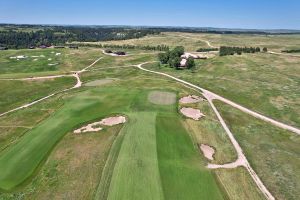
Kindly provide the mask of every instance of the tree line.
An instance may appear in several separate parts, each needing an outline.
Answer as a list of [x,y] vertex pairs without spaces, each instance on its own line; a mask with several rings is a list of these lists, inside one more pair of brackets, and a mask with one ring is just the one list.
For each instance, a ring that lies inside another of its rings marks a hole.
[[300,49],[294,49],[290,50],[284,50],[281,52],[286,53],[300,53]]
[[[233,47],[225,46],[221,46],[219,51],[219,55],[221,56],[234,55],[234,54],[241,55],[243,53],[254,53],[261,52],[261,48],[259,47]],[[267,48],[265,46],[262,51],[265,52],[267,52]]]
[[103,48],[121,49],[136,49],[143,50],[160,51],[168,51],[169,49],[169,47],[165,45],[149,46],[151,45],[142,46],[144,45],[128,45],[126,44],[122,45],[104,44],[99,44],[81,43],[73,43],[71,44],[75,44],[79,46],[86,47]]
[[218,48],[200,48],[195,51],[200,52],[204,52],[217,51],[220,49]]
[[16,49],[27,48],[31,46],[37,46],[44,45],[48,46],[55,45],[62,45],[66,43],[75,41],[82,42],[94,42],[98,41],[119,40],[131,39],[136,38],[140,38],[145,36],[149,34],[159,34],[159,32],[154,30],[146,29],[137,29],[115,28],[108,28],[98,27],[94,28],[88,27],[76,27],[62,26],[46,27],[40,26],[42,27],[35,27],[31,29],[27,27],[26,29],[21,29],[5,28],[0,31],[0,46],[10,48]]
[[[158,58],[161,64],[166,65],[173,68],[178,69],[182,68],[181,67],[180,63],[182,59],[181,58],[181,57],[184,53],[185,52],[184,47],[180,46],[178,46],[173,49],[174,50],[169,50],[164,53],[162,53],[158,54]],[[195,67],[195,64],[194,59],[190,57],[190,58],[187,59],[185,67],[188,69],[191,69]]]

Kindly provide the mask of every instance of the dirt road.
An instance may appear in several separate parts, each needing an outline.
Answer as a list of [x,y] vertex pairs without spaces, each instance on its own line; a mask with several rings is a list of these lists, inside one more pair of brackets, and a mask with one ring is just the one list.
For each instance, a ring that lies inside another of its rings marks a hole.
[[170,78],[176,80],[176,81],[192,87],[197,89],[207,96],[208,94],[212,99],[216,99],[221,101],[236,108],[257,118],[270,123],[278,127],[288,130],[297,134],[300,135],[300,129],[285,124],[281,122],[279,122],[275,120],[265,116],[249,109],[240,105],[229,100],[216,94],[198,86],[183,80],[170,75],[165,73],[153,71],[144,68],[141,66],[150,62],[146,62],[139,65],[135,65],[141,70],[156,74],[165,76]]

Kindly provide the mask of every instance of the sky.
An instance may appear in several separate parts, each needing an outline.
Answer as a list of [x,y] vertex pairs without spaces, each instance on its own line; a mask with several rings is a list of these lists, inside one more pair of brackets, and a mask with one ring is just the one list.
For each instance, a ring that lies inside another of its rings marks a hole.
[[54,24],[77,25],[127,25],[168,26],[205,27],[228,28],[278,29],[296,29],[300,30],[300,0],[199,0],[130,0],[65,0],[0,0],[0,23],[39,24]]

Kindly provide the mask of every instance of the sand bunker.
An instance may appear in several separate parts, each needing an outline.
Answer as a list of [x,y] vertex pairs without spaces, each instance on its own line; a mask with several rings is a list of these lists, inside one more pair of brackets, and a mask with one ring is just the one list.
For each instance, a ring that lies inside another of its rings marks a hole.
[[178,101],[181,103],[186,104],[191,103],[195,103],[200,102],[205,100],[201,97],[194,95],[188,95],[190,96],[183,97]]
[[22,55],[18,55],[20,56],[10,57],[10,59],[18,59],[16,60],[22,59],[26,59],[28,57],[23,55]]
[[119,79],[106,78],[108,79],[104,79],[92,81],[85,84],[85,86],[93,87],[94,86],[99,86],[103,85],[108,84],[116,80],[117,80]]
[[170,105],[175,103],[176,101],[176,94],[171,92],[155,91],[153,91],[149,93],[148,98],[149,101],[154,104],[163,105]]
[[213,156],[215,152],[214,148],[211,147],[205,144],[201,144],[200,147],[201,150],[205,157],[210,160],[214,160]]
[[112,126],[124,123],[126,122],[126,118],[122,116],[117,116],[115,117],[111,117],[103,119],[99,122],[101,125],[108,126]]
[[116,117],[111,117],[100,120],[102,121],[92,123],[75,130],[74,129],[74,133],[79,134],[79,133],[94,132],[101,131],[103,128],[100,126],[112,126],[124,123],[126,122],[126,118],[122,116],[114,116]]
[[54,66],[60,64],[58,63],[51,63],[47,65],[51,66]]
[[191,118],[195,120],[198,120],[204,116],[205,116],[200,110],[192,108],[188,108],[184,107],[185,108],[181,108],[180,112],[185,116],[189,118]]
[[86,126],[81,127],[80,129],[77,129],[73,132],[76,133],[78,134],[79,133],[93,132],[96,132],[102,130],[102,127],[99,127],[100,123],[101,122],[94,122],[96,123],[89,124]]

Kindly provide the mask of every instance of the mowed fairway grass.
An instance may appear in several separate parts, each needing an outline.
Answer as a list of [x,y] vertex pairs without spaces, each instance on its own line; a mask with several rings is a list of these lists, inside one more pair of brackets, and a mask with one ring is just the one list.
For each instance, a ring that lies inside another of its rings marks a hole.
[[[126,132],[112,176],[108,196],[109,200],[121,199],[136,200],[141,199],[145,200],[150,199],[212,199],[223,199],[222,194],[217,185],[211,172],[206,169],[200,158],[201,158],[197,149],[188,133],[181,123],[181,119],[177,111],[176,104],[164,106],[152,104],[148,103],[148,107],[138,106],[140,111],[132,113],[126,113],[129,117],[129,121],[123,130]],[[148,100],[147,95],[141,95],[136,100],[135,105],[139,105]]]
[[222,195],[215,181],[211,172],[205,168],[200,158],[197,148],[193,143],[187,131],[183,127],[178,115],[171,113],[159,113],[156,119],[157,148],[158,154],[159,166],[165,199],[175,200],[176,199],[180,200],[184,199],[188,200],[195,199],[211,199],[209,200],[223,199]]
[[151,199],[163,199],[163,195],[160,178],[158,165],[156,145],[156,135],[155,126],[156,112],[138,112],[128,114],[130,120],[128,125],[123,129],[126,133],[115,167],[109,191],[108,199]]

